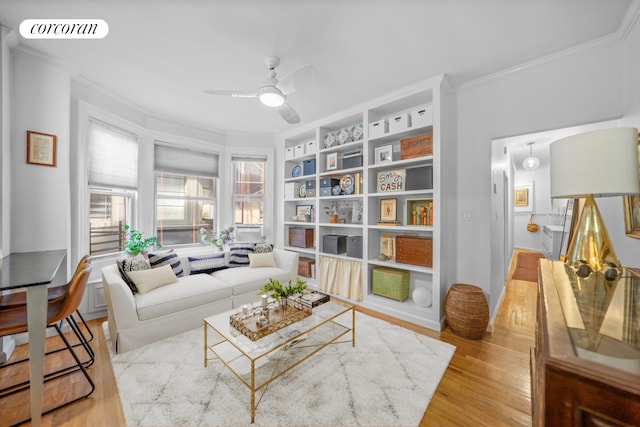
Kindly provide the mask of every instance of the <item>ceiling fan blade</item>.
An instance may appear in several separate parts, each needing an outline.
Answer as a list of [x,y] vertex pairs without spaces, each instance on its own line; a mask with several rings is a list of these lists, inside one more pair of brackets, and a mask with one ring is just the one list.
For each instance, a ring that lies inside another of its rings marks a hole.
[[217,90],[206,90],[203,92],[210,94],[235,97],[240,98],[253,98],[257,97],[257,93],[255,92],[244,91],[222,90]]
[[294,92],[299,88],[307,85],[317,79],[317,73],[314,67],[308,64],[295,69],[284,75],[276,86],[279,89],[286,95]]
[[291,124],[295,124],[300,122],[300,118],[296,111],[293,110],[286,102],[279,107],[278,108],[278,112],[282,117],[286,121]]

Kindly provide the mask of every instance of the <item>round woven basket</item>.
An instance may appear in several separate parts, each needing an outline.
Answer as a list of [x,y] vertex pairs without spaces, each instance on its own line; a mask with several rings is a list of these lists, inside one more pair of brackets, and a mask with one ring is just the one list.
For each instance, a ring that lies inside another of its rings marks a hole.
[[487,327],[489,319],[489,308],[484,293],[481,288],[473,285],[463,284],[453,284],[448,292],[445,303],[445,313],[447,322],[454,333],[464,338],[471,339],[481,339]]

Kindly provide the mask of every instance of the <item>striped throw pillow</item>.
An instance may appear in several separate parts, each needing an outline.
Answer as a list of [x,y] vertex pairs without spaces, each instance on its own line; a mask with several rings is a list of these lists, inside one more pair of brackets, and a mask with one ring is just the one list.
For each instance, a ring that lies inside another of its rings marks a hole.
[[178,256],[173,249],[169,249],[169,250],[154,252],[148,255],[150,265],[152,269],[160,267],[169,264],[177,277],[181,277],[184,275],[184,271]]
[[238,243],[230,245],[229,267],[236,267],[249,266],[250,262],[248,255],[249,254],[254,252],[254,244]]
[[209,274],[216,271],[228,268],[225,257],[225,253],[222,252],[218,254],[196,257],[188,257],[190,268],[190,275],[199,274]]

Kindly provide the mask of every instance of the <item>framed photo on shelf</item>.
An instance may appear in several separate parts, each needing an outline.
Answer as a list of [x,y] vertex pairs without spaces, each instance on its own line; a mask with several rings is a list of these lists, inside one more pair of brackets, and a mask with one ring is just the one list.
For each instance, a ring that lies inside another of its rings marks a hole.
[[338,169],[338,154],[337,152],[333,152],[331,153],[327,153],[326,156],[326,170],[334,170]]
[[385,163],[389,163],[393,161],[392,152],[392,145],[384,145],[386,146],[375,147],[375,163],[378,164]]
[[630,237],[640,239],[640,195],[624,195],[623,198],[624,211],[625,229],[625,234]]
[[395,245],[395,238],[393,234],[381,233],[380,248],[380,253],[386,256],[390,260],[395,260],[395,252],[396,254]]
[[[296,205],[296,217],[298,221],[302,221],[309,222],[310,220],[311,215],[312,205]],[[309,218],[307,221],[307,217]]]
[[26,157],[26,163],[31,164],[56,167],[56,136],[54,135],[30,131],[27,131],[27,142],[26,146],[27,150]]
[[397,198],[387,198],[385,199],[380,199],[380,222],[397,222]]

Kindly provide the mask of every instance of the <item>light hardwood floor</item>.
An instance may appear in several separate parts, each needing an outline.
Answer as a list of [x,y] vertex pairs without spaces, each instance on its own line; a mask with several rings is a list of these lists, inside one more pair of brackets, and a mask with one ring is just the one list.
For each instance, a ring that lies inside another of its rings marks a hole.
[[[419,426],[531,426],[529,351],[534,344],[535,316],[537,292],[535,283],[513,280],[507,283],[503,299],[495,320],[492,333],[486,333],[481,340],[467,340],[456,335],[448,328],[437,332],[384,316],[377,315],[384,319],[456,346],[456,351]],[[74,427],[97,426],[125,426],[124,419],[101,325],[104,319],[90,320],[90,324],[96,336],[92,344],[96,354],[96,362],[90,369],[90,373],[96,384],[96,390],[90,397],[43,417],[43,426],[65,426]],[[0,426],[8,425],[11,420],[17,420],[20,413],[28,415],[28,396],[24,394],[0,400]],[[51,394],[57,396],[80,388],[83,382],[73,376],[58,383]],[[8,368],[0,371],[0,383],[5,384]],[[25,348],[18,348],[15,357],[24,352]],[[378,315],[369,311],[361,310],[367,314]]]

